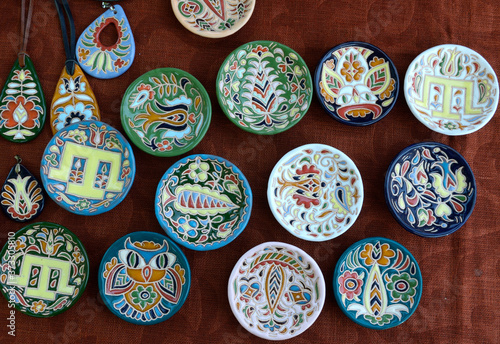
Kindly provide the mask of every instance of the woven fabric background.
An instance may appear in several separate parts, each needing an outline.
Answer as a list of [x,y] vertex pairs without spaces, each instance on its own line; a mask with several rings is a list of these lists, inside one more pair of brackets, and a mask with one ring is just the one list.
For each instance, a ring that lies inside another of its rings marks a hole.
[[[120,119],[120,102],[128,85],[145,72],[158,67],[176,67],[191,73],[205,86],[212,100],[213,114],[211,126],[203,141],[188,154],[203,153],[219,155],[236,164],[249,180],[254,196],[254,205],[248,226],[234,242],[220,249],[203,253],[183,248],[192,269],[191,291],[182,309],[169,320],[150,327],[132,325],[113,315],[100,300],[97,282],[97,269],[107,248],[120,237],[133,231],[146,230],[163,233],[155,217],[153,204],[157,184],[168,167],[180,158],[156,158],[134,148],[137,166],[136,178],[129,194],[119,206],[101,215],[85,217],[68,213],[47,197],[45,209],[37,220],[55,222],[67,227],[79,237],[87,249],[91,267],[89,283],[83,296],[73,308],[53,318],[39,319],[16,312],[16,338],[7,335],[8,301],[0,299],[0,343],[257,343],[264,342],[243,329],[232,314],[227,299],[227,282],[233,266],[244,252],[265,241],[282,241],[302,248],[318,262],[326,279],[327,293],[323,311],[312,327],[288,343],[500,343],[499,293],[497,284],[500,279],[500,256],[496,254],[500,243],[500,204],[499,113],[479,132],[459,137],[450,137],[433,132],[417,121],[408,109],[401,89],[396,105],[384,119],[371,126],[359,128],[344,125],[332,119],[324,112],[316,98],[300,123],[286,132],[273,136],[259,136],[240,130],[225,117],[216,100],[215,81],[218,70],[226,56],[241,44],[256,40],[273,40],[289,46],[302,56],[312,73],[325,51],[343,42],[357,40],[375,44],[387,53],[397,67],[401,83],[409,64],[419,53],[435,45],[450,43],[465,45],[480,53],[500,73],[500,6],[497,0],[468,0],[446,1],[412,0],[404,1],[348,0],[258,0],[252,18],[239,32],[226,38],[208,39],[190,33],[175,18],[169,0],[127,0],[121,2],[131,24],[137,48],[134,64],[123,76],[109,80],[88,79],[101,107],[102,120],[123,132]],[[348,154],[358,166],[364,182],[365,198],[361,214],[352,228],[338,238],[318,244],[295,238],[279,225],[269,209],[266,194],[268,177],[276,162],[291,149],[307,143],[325,143]],[[385,203],[383,185],[386,170],[393,157],[406,146],[420,141],[438,141],[455,148],[467,159],[475,175],[478,191],[476,208],[466,225],[450,236],[436,239],[421,238],[407,232],[393,219]],[[400,326],[383,331],[365,329],[349,320],[336,304],[332,287],[333,270],[340,255],[354,242],[370,236],[382,236],[398,241],[409,249],[418,261],[423,275],[423,293],[420,304],[412,317]],[[59,24],[53,0],[37,0],[35,4],[32,28],[28,50],[40,78],[49,106],[65,59]],[[2,86],[16,58],[19,26],[20,0],[0,1],[0,82]],[[14,144],[2,139],[0,143],[0,178],[3,182],[14,163],[14,155],[20,154],[26,167],[39,178],[40,157],[52,134],[47,122],[40,136],[30,143]],[[89,0],[70,0],[78,35],[103,12],[98,2]],[[24,226],[0,215],[0,245],[4,245],[8,233]]]

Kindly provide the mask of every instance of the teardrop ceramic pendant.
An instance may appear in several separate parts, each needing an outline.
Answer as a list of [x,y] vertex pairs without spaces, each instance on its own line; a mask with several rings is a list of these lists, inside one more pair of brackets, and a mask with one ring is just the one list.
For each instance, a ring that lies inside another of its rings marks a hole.
[[69,75],[65,66],[59,80],[52,100],[50,121],[53,134],[72,123],[84,120],[100,120],[100,114],[96,98],[84,74],[79,65],[75,64],[73,75]]
[[11,219],[20,222],[25,222],[33,219],[39,215],[44,207],[44,197],[41,185],[37,179],[21,164],[21,159],[16,156],[18,162],[11,170],[1,190],[0,197],[0,205],[5,214]]
[[46,116],[46,110],[44,97],[41,85],[31,60],[29,56],[25,55],[25,64],[22,68],[18,59],[15,63],[10,73],[0,96],[0,135],[12,142],[26,142],[34,139],[40,132],[43,127]]
[[[77,43],[76,52],[79,64],[86,73],[94,77],[104,79],[108,79],[117,77],[127,71],[133,62],[135,55],[135,44],[131,28],[127,18],[121,6],[115,4],[93,22],[81,35]],[[118,35],[117,41],[112,45],[108,46],[103,43],[100,38],[100,34],[109,25],[114,25]]]

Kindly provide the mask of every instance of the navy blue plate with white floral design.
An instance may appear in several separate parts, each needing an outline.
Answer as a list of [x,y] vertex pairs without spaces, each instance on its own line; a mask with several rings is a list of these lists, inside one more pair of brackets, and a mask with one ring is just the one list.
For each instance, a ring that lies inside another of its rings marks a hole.
[[412,254],[402,245],[392,240],[380,237],[372,237],[356,242],[345,251],[339,260],[334,271],[333,288],[337,303],[344,313],[352,320],[358,324],[371,329],[388,329],[399,325],[406,321],[415,311],[419,303],[422,293],[422,278],[419,266]]
[[464,157],[451,147],[435,142],[425,142],[411,145],[406,148],[395,157],[388,169],[385,179],[385,196],[387,204],[392,214],[402,227],[410,232],[423,237],[441,237],[452,233],[460,228],[466,221],[472,213],[476,199],[476,183],[471,169]]
[[315,92],[322,106],[329,115],[342,123],[355,126],[364,126],[372,124],[380,120],[388,114],[393,107],[397,99],[399,90],[399,77],[394,64],[388,56],[376,46],[362,42],[348,42],[339,45],[328,51],[321,60],[316,69],[314,83]]

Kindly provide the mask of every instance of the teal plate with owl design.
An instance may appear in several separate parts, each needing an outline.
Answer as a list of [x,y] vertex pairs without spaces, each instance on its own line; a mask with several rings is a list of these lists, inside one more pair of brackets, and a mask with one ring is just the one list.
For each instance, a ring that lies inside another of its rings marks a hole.
[[457,151],[446,145],[435,142],[424,142],[409,146],[403,150],[395,157],[387,171],[385,179],[385,198],[390,211],[399,224],[411,233],[425,237],[440,237],[453,233],[465,223],[472,213],[476,200],[476,185],[474,176],[470,167],[464,158]]
[[14,307],[21,312],[34,317],[50,317],[66,311],[76,303],[83,293],[87,284],[89,273],[89,261],[84,247],[78,238],[66,228],[58,224],[46,222],[38,222],[26,226],[15,233],[10,232],[6,235],[7,241],[0,254],[0,284],[2,293],[9,302],[9,308]]
[[277,221],[292,234],[302,239],[312,241],[323,241],[332,239],[344,233],[354,224],[361,210],[364,196],[363,185],[360,173],[353,161],[345,154],[339,150],[330,146],[321,144],[308,144],[294,149],[283,156],[275,166],[269,178],[267,195],[270,208]]
[[343,254],[337,263],[334,274],[333,287],[336,300],[343,312],[352,320],[358,324],[371,329],[388,329],[399,325],[406,321],[415,311],[419,303],[422,293],[422,278],[419,266],[412,254],[402,245],[392,240],[380,237],[373,237],[359,241],[348,248]]
[[397,99],[399,88],[399,80],[397,71],[394,64],[384,52],[375,46],[362,42],[347,42],[333,48],[322,58],[315,72],[315,90],[321,104],[330,116],[342,123],[357,126],[366,126],[374,123],[386,116],[393,107]]
[[232,312],[243,328],[256,336],[269,340],[285,340],[298,336],[312,326],[321,313],[325,300],[325,281],[321,270],[312,257],[302,250],[292,245],[279,242],[266,242],[251,249],[240,258],[234,267],[228,282],[228,298]]
[[240,128],[252,133],[270,135],[282,132],[296,125],[306,113],[311,103],[313,91],[312,79],[308,67],[304,61],[294,50],[280,43],[269,41],[256,41],[242,45],[231,53],[222,64],[217,77],[216,86],[217,98],[222,109],[228,118]]
[[499,85],[497,77],[491,65],[479,54],[470,48],[453,44],[434,46],[418,55],[409,66],[406,73],[404,83],[404,92],[407,104],[415,117],[428,128],[442,134],[454,136],[472,133],[484,127],[495,114],[499,100]]
[[201,251],[217,249],[230,243],[244,230],[250,218],[252,206],[252,193],[249,183],[243,174],[235,165],[223,158],[212,155],[192,155],[178,161],[167,170],[158,185],[155,201],[155,213],[160,224],[167,234],[177,243],[188,248]]
[[131,187],[135,176],[135,160],[131,146],[121,133],[107,124],[99,121],[82,121],[70,125],[58,131],[49,142],[43,154],[41,162],[41,178],[45,189],[54,202],[70,212],[81,215],[97,215],[111,210],[125,198]]
[[101,298],[112,313],[124,320],[137,325],[150,325],[159,323],[168,319],[180,310],[188,295],[191,281],[190,267],[185,256],[178,246],[165,236],[154,232],[139,231],[128,234],[114,242],[106,252],[100,264],[98,281]]
[[147,72],[138,78],[128,87],[122,100],[121,109],[121,117],[122,125],[127,135],[136,146],[145,152],[157,156],[166,157],[179,155],[191,150],[202,140],[210,125],[212,111],[210,98],[202,84],[192,75],[184,71],[173,68],[160,68]]

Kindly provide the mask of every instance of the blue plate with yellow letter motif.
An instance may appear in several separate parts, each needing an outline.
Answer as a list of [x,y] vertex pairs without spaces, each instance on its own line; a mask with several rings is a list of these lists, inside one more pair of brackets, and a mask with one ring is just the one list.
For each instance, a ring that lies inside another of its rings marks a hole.
[[82,121],[68,126],[57,132],[48,144],[44,152],[41,163],[41,179],[47,193],[55,202],[68,211],[82,215],[95,215],[111,210],[123,200],[132,186],[135,174],[135,159],[130,145],[120,132],[107,124],[99,121]]
[[151,325],[167,320],[177,312],[183,305],[188,295],[191,281],[190,267],[185,256],[178,246],[165,236],[154,232],[139,231],[128,234],[116,241],[106,252],[100,264],[98,280],[100,293],[104,302],[113,314],[126,321],[139,325]]

